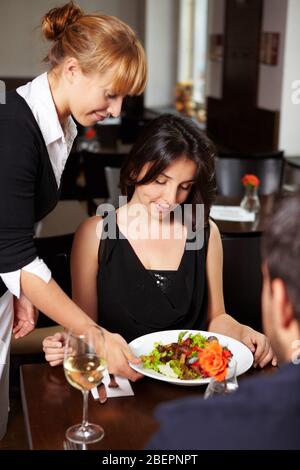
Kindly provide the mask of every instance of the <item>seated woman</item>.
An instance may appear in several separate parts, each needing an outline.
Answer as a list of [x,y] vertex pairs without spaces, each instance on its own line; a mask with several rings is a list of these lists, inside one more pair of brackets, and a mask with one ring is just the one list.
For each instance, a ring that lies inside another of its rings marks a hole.
[[[215,194],[214,167],[214,150],[212,144],[192,120],[174,115],[163,115],[150,122],[134,146],[121,172],[121,188],[129,202],[115,211],[111,211],[104,219],[98,216],[93,217],[84,222],[77,231],[74,242],[71,261],[73,298],[78,305],[105,328],[123,336],[128,342],[139,336],[156,331],[172,329],[189,329],[208,330],[230,336],[244,343],[254,353],[254,364],[262,367],[271,361],[274,366],[277,362],[267,337],[249,327],[238,322],[225,312],[222,285],[222,245],[219,231],[215,223],[209,219],[210,208]],[[47,360],[54,366],[62,362],[64,345],[62,333],[45,339],[43,345]]]

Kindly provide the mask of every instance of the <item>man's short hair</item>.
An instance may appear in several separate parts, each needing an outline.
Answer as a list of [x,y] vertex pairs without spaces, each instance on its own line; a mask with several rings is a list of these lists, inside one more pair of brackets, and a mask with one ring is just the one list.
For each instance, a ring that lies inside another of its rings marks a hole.
[[295,314],[300,321],[300,192],[295,195],[284,198],[279,203],[274,214],[270,218],[265,229],[262,242],[262,260],[266,263],[269,273],[271,279],[280,278],[285,283],[290,301],[294,309]]

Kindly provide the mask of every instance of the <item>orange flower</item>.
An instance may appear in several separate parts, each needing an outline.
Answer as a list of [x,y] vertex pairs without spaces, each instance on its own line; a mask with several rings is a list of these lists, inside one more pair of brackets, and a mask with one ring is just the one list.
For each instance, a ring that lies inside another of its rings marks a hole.
[[92,127],[90,128],[88,128],[85,133],[85,137],[88,139],[93,139],[96,135],[97,134],[96,130]]
[[219,343],[218,341],[212,341],[198,354],[199,362],[201,369],[206,372],[209,376],[214,378],[219,381],[223,381],[226,376],[228,361],[228,355]]
[[260,182],[257,176],[252,174],[245,174],[242,179],[242,182],[244,186],[249,186],[258,187]]

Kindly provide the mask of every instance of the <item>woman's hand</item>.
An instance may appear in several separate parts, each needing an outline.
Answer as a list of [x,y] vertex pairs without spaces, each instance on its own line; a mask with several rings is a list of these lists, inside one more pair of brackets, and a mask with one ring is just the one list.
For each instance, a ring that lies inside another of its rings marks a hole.
[[130,367],[128,363],[129,361],[134,364],[139,364],[141,361],[133,355],[128,345],[124,339],[118,334],[111,333],[104,329],[103,330],[105,337],[106,345],[108,368],[109,372],[113,374],[128,378],[132,381],[136,381],[144,376],[143,375],[135,371]]
[[278,361],[276,356],[273,351],[269,339],[264,334],[260,333],[249,327],[245,326],[241,339],[241,340],[251,351],[254,355],[254,367],[260,366],[262,368],[266,366],[270,361],[273,366],[277,366]]
[[16,339],[20,338],[25,336],[34,330],[37,321],[38,315],[38,311],[25,295],[21,292],[20,298],[14,297],[14,314],[13,333]]
[[66,337],[64,332],[58,332],[54,334],[56,335],[46,337],[43,341],[43,350],[45,353],[45,358],[49,363],[52,367],[63,364]]

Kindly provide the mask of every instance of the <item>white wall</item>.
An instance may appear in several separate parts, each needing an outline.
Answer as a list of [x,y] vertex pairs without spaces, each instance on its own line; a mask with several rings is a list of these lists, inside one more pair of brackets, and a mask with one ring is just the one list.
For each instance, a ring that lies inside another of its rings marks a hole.
[[[208,24],[207,28],[208,40],[208,49],[210,45],[210,34],[224,34],[225,18],[225,0],[208,0]],[[213,61],[209,60],[209,54],[208,56],[206,74],[206,95],[211,97],[218,98],[222,98],[222,91],[223,69],[223,61]]]
[[[280,33],[279,46],[278,64],[275,66],[260,64],[259,69],[258,100],[257,105],[258,107],[274,111],[280,109],[281,103],[282,82],[283,70],[283,63],[285,44],[286,20],[288,0],[264,0],[263,16],[262,23],[262,32],[273,32]],[[300,22],[300,16],[298,20]]]
[[[32,77],[39,74],[46,67],[40,64],[51,43],[43,40],[39,27],[42,16],[53,7],[67,3],[67,0],[0,0],[0,77]],[[144,0],[77,0],[77,3],[88,13],[99,10],[106,14],[114,15],[126,22],[136,31],[140,38],[144,28],[143,8]]]
[[174,103],[174,90],[177,78],[177,56],[178,4],[177,0],[146,0],[146,12],[145,16],[146,20],[145,29],[145,45],[149,69],[149,76],[147,88],[145,94],[145,107],[160,107],[169,106]]
[[[279,140],[279,148],[284,150],[287,156],[300,156],[300,95],[299,91],[300,83],[298,85],[298,91],[292,88],[293,82],[300,81],[300,55],[299,51],[300,39],[300,29],[299,25],[300,15],[300,0],[289,0],[288,4],[287,19],[287,31],[285,41],[285,52],[283,68],[283,80],[281,106],[281,122]],[[292,99],[294,94],[294,100]]]

